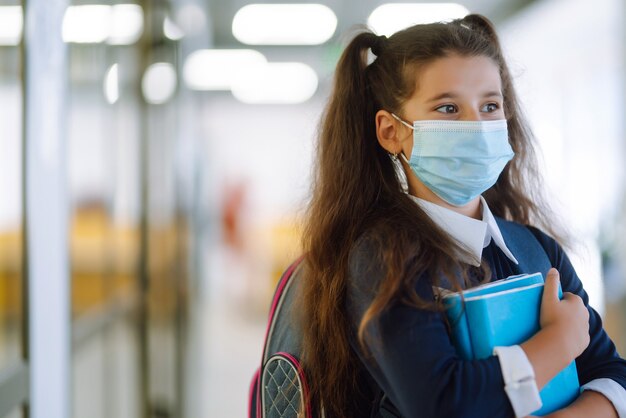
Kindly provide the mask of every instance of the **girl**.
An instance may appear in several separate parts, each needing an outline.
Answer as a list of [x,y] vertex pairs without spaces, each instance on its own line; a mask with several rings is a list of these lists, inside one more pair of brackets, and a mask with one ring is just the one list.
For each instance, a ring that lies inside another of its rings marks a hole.
[[[400,416],[405,417],[524,417],[541,406],[538,390],[575,358],[583,392],[574,403],[551,417],[626,417],[626,362],[618,356],[568,259],[557,241],[532,224],[555,236],[551,214],[541,200],[530,131],[522,115],[494,28],[484,16],[470,15],[454,22],[412,26],[387,38],[367,31],[358,34],[345,49],[337,67],[334,88],[321,127],[316,178],[304,236],[306,269],[299,297],[304,333],[302,361],[312,379],[311,398],[330,417]],[[541,331],[520,345],[495,348],[493,357],[474,361],[461,361],[451,344],[445,318],[433,295],[433,285],[457,290],[524,271],[525,247],[540,246],[554,268],[547,275],[541,310]],[[565,295],[560,302],[557,295],[559,280]],[[376,57],[368,64],[368,51]]]

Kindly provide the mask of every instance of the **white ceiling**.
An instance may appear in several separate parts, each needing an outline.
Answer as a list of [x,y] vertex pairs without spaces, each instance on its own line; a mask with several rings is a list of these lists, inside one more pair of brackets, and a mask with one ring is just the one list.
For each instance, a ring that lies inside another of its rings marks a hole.
[[[323,4],[331,8],[337,16],[338,20],[337,30],[332,38],[324,44],[319,46],[255,46],[254,48],[260,51],[271,61],[301,61],[314,67],[322,79],[332,72],[341,49],[350,35],[350,30],[357,25],[365,23],[369,15],[377,6],[389,2],[404,2],[400,0],[391,1],[375,0],[314,0],[310,1],[292,0],[277,1],[271,0],[205,0],[208,11],[211,43],[210,47],[219,48],[237,48],[246,47],[233,37],[231,25],[235,13],[246,4],[255,3],[307,3],[314,2]],[[541,0],[456,0],[472,12],[483,14],[492,20],[496,25],[502,22],[529,4]],[[430,0],[427,2],[446,2],[439,0]]]
[[[237,11],[246,4],[255,3],[321,3],[331,8],[338,17],[338,26],[334,38],[335,42],[340,35],[344,33],[356,24],[363,24],[371,12],[379,5],[390,2],[406,2],[395,0],[386,1],[378,0],[313,0],[309,1],[295,0],[278,1],[274,0],[206,0],[212,23],[215,46],[219,47],[234,46],[239,42],[232,36],[231,27],[232,19]],[[525,6],[533,2],[532,0],[428,0],[429,3],[457,2],[468,8],[471,12],[480,13],[485,15],[497,23],[512,15]]]

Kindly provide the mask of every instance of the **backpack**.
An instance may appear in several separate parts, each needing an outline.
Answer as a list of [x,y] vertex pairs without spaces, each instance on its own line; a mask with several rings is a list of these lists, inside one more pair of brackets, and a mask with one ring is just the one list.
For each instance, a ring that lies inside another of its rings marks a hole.
[[[298,328],[298,324],[292,321],[293,300],[298,284],[298,278],[302,269],[303,255],[290,265],[279,280],[270,308],[261,364],[253,376],[249,391],[249,418],[317,418],[318,416],[311,404],[304,404],[309,397],[307,377],[300,364],[298,356],[301,351],[301,332]],[[546,250],[536,236],[538,231],[500,218],[496,218],[508,248],[517,256],[520,272],[540,271],[544,276],[551,266]],[[393,418],[401,416],[385,393],[381,393],[373,416],[384,418]]]
[[[280,278],[273,297],[269,314],[261,365],[254,374],[249,388],[249,418],[311,418],[324,417],[323,412],[318,415],[316,410],[311,404],[303,405],[309,396],[307,377],[300,364],[298,356],[301,350],[301,333],[296,322],[292,321],[293,299],[297,291],[298,279],[302,270],[303,255],[290,265]],[[383,392],[376,407],[379,418],[395,418],[399,416]],[[303,408],[304,414],[300,413]]]
[[261,365],[254,375],[250,386],[249,397],[249,418],[314,418],[313,412],[310,404],[304,406],[304,416],[300,412],[308,396],[307,378],[300,364],[299,360],[301,333],[292,319],[293,300],[303,257],[301,257],[288,267],[280,279],[273,297],[269,314]]

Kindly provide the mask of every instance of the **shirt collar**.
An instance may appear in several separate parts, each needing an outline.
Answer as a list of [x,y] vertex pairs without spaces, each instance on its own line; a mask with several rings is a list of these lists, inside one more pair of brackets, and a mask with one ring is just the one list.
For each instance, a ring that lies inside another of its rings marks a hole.
[[498,248],[500,248],[507,257],[517,265],[518,262],[506,245],[497,223],[484,198],[480,195],[482,211],[482,220],[478,220],[461,214],[428,201],[409,195],[427,214],[435,223],[469,251],[470,259],[461,260],[467,263],[475,266],[479,266],[481,262],[483,248],[487,247],[492,239]]

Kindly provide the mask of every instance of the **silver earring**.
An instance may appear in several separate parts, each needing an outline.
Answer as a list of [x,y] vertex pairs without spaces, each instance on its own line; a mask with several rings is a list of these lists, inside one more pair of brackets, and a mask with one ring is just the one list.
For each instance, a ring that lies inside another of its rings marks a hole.
[[408,184],[407,177],[401,162],[398,157],[398,153],[388,153],[391,159],[393,164],[396,177],[400,185],[401,189],[404,193],[408,193]]

